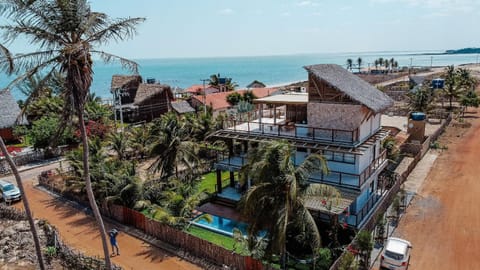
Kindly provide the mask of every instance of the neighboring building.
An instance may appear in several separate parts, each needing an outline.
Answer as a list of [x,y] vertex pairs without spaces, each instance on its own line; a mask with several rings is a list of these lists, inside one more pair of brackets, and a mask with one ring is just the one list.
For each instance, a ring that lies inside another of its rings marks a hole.
[[21,110],[13,97],[8,89],[6,90],[0,90],[0,135],[5,141],[14,140],[15,138],[13,132],[14,126],[19,125],[27,124],[27,122],[21,115]]
[[158,117],[171,109],[170,104],[174,99],[170,86],[156,83],[154,79],[148,79],[146,83],[142,83],[142,77],[138,75],[129,76],[121,75],[114,75],[112,78],[111,91],[114,96],[116,113],[119,118],[121,113],[125,122],[148,121]]
[[277,93],[278,89],[276,88],[254,88],[256,89],[243,90],[239,90],[224,92],[213,93],[205,95],[197,95],[191,97],[191,102],[192,106],[198,110],[205,104],[212,109],[213,116],[215,117],[222,113],[226,113],[228,109],[234,108],[227,100],[227,96],[232,93],[237,92],[241,94],[245,93],[247,91],[251,91],[256,98],[262,98]]
[[[309,209],[322,219],[339,218],[353,228],[359,228],[368,220],[386,192],[383,184],[379,184],[378,177],[387,164],[386,152],[381,143],[389,131],[380,126],[381,113],[393,105],[393,101],[385,94],[338,65],[315,65],[305,67],[308,73],[308,93],[284,94],[271,96],[253,100],[257,106],[256,119],[245,121],[232,120],[227,122],[223,130],[217,131],[213,136],[225,140],[229,148],[227,153],[220,153],[218,161],[215,165],[217,170],[217,196],[235,203],[240,197],[233,172],[238,170],[245,164],[249,141],[268,141],[278,139],[286,139],[296,147],[296,155],[292,157],[298,166],[310,153],[320,153],[327,159],[330,174],[316,173],[310,177],[310,182],[332,185],[343,194],[339,204],[327,209],[319,198],[310,198],[307,202]],[[230,187],[222,188],[221,170],[230,171]]]
[[197,112],[196,111],[187,101],[183,100],[179,101],[176,101],[171,103],[171,106],[174,111],[178,114],[193,113]]

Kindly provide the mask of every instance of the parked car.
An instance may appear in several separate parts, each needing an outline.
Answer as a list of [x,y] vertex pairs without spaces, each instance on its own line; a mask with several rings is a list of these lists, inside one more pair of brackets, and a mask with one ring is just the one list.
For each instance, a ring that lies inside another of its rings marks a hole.
[[381,256],[381,261],[380,265],[381,269],[400,270],[404,270],[408,269],[410,258],[410,251],[412,247],[410,242],[406,240],[393,237],[388,238],[384,249]]
[[4,200],[8,203],[15,201],[21,200],[21,194],[19,189],[13,184],[3,180],[0,180],[0,198]]

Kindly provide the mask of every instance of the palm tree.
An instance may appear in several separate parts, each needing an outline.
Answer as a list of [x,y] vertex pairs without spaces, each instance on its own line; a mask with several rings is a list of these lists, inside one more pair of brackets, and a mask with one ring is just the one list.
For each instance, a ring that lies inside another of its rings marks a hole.
[[126,136],[124,132],[118,132],[118,133],[114,131],[109,135],[108,139],[108,143],[111,149],[116,153],[117,157],[119,160],[123,160],[126,158],[126,154],[128,145],[128,142]]
[[453,100],[458,98],[468,91],[472,90],[472,89],[476,83],[474,78],[473,78],[468,70],[462,68],[455,70],[453,65],[447,67],[443,76],[445,80],[445,83],[443,91],[444,95],[448,97],[449,101],[449,109],[451,110],[453,107]]
[[22,196],[22,200],[28,220],[34,241],[37,258],[41,270],[46,270],[44,263],[38,235],[33,218],[28,199],[28,196],[25,196],[25,192],[21,178],[16,166],[9,154],[2,138],[0,136],[0,147],[5,157],[11,168],[16,180],[16,182]]
[[384,65],[387,73],[388,73],[390,65],[389,61],[384,61]]
[[362,58],[360,56],[357,60],[357,66],[359,74],[361,71],[361,66],[363,62]]
[[151,156],[157,157],[155,161],[150,167],[151,170],[155,172],[160,172],[160,177],[166,180],[175,174],[178,179],[180,167],[187,170],[192,173],[198,163],[197,152],[197,144],[191,141],[189,124],[181,119],[174,113],[172,112],[162,115],[157,123],[152,130],[152,134],[156,139],[153,143],[150,153]]
[[375,67],[376,71],[378,69],[379,61],[377,58],[374,62]]
[[104,224],[94,197],[90,179],[88,155],[88,144],[84,118],[85,103],[92,81],[92,54],[98,55],[105,61],[120,60],[123,66],[137,72],[137,66],[135,62],[95,49],[95,46],[104,45],[112,41],[121,41],[134,36],[137,25],[145,20],[143,18],[111,19],[105,13],[92,12],[88,0],[67,0],[63,1],[47,0],[42,1],[4,0],[0,6],[0,14],[11,21],[11,24],[0,26],[8,43],[20,36],[26,37],[32,46],[39,46],[30,53],[16,55],[12,57],[16,67],[23,74],[13,81],[10,85],[36,74],[45,74],[45,78],[49,78],[57,70],[65,75],[65,93],[69,103],[65,104],[77,113],[83,146],[84,176],[88,198],[98,225],[102,241],[106,265],[106,269],[111,269],[111,265]]
[[291,157],[295,154],[293,147],[286,141],[276,141],[271,143],[266,143],[249,152],[249,163],[242,168],[241,174],[244,182],[247,178],[253,180],[254,184],[241,199],[240,207],[249,224],[248,228],[250,251],[257,242],[258,235],[261,230],[267,231],[265,238],[269,239],[265,252],[268,257],[274,254],[281,254],[283,264],[285,263],[286,247],[287,242],[293,239],[287,239],[287,231],[298,229],[302,227],[312,249],[316,250],[320,245],[321,240],[318,229],[313,218],[305,205],[305,201],[311,197],[318,197],[330,201],[334,198],[338,198],[339,194],[337,190],[330,186],[318,184],[308,184],[307,180],[312,172],[320,170],[324,173],[328,172],[325,159],[321,156],[316,154],[309,155],[302,164],[296,167]]
[[346,63],[347,69],[348,70],[352,70],[353,62],[354,61],[350,58],[348,58]]

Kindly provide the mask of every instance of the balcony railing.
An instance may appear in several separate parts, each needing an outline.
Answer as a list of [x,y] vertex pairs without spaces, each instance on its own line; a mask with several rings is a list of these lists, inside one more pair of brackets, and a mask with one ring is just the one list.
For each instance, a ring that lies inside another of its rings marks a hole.
[[[386,151],[384,150],[363,172],[359,174],[355,174],[343,172],[335,171],[330,171],[329,174],[324,174],[320,172],[315,173],[311,175],[309,180],[312,182],[330,184],[349,187],[354,188],[359,188],[383,165],[386,160]],[[247,161],[246,155],[242,155],[231,157],[226,153],[218,153],[217,160],[217,165],[228,167],[241,168]]]
[[229,130],[240,133],[270,135],[282,138],[292,139],[292,138],[309,140],[323,142],[327,142],[345,144],[351,145],[358,142],[358,129],[352,130],[332,129],[315,127],[304,124],[297,124],[280,119],[274,124],[270,118],[262,118],[263,120],[258,119],[252,120],[225,120],[223,124],[224,130]]

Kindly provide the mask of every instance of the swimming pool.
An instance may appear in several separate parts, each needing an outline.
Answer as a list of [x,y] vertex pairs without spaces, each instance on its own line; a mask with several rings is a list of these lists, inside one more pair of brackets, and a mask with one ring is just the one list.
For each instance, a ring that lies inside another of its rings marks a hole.
[[229,236],[233,236],[233,229],[235,228],[239,229],[245,236],[247,233],[247,224],[245,223],[233,220],[227,218],[214,215],[210,215],[212,218],[212,222],[208,223],[205,219],[202,219],[202,216],[207,214],[203,214],[193,220],[193,224],[200,227],[219,233]]

